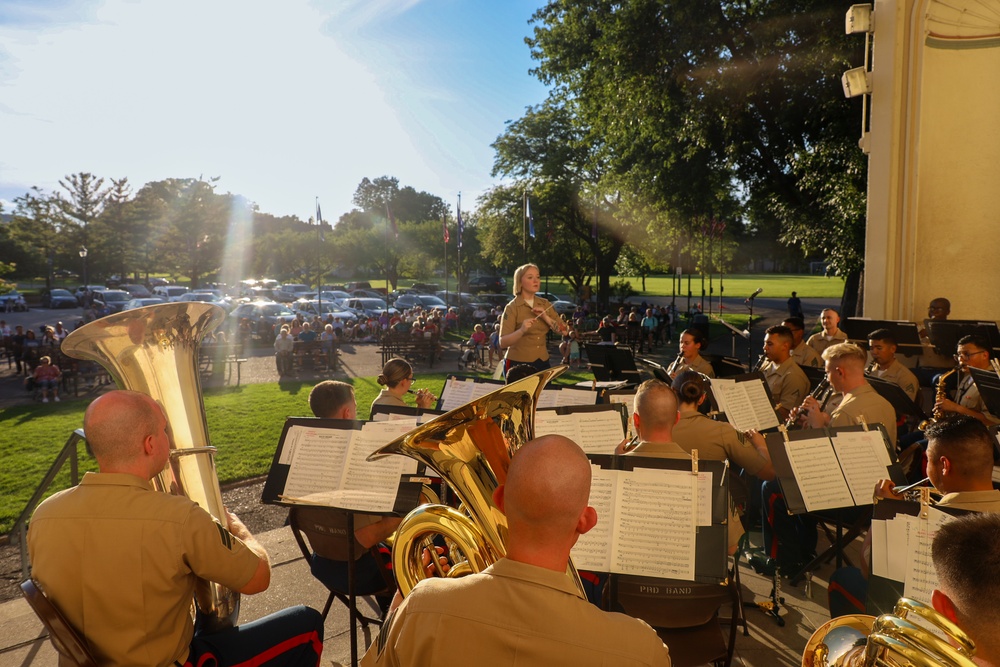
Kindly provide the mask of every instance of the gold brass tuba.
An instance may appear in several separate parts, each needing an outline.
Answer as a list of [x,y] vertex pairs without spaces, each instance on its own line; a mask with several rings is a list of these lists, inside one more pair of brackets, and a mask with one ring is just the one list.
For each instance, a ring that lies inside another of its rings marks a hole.
[[[802,667],[825,667],[834,665],[848,667],[974,667],[975,644],[965,633],[947,618],[920,602],[904,597],[897,602],[892,614],[885,614],[876,618],[870,615],[854,614],[835,618],[821,626],[808,641],[802,659]],[[934,633],[941,632],[954,642],[954,646]]]
[[[429,535],[440,534],[460,548],[469,566],[453,568],[451,575],[481,571],[506,554],[507,519],[492,500],[493,491],[505,482],[511,458],[518,449],[534,437],[534,412],[543,387],[553,378],[561,374],[567,367],[561,366],[540,372],[492,392],[431,420],[372,453],[368,460],[374,460],[390,454],[406,455],[432,468],[448,483],[461,501],[467,514],[443,505],[422,505],[408,514],[397,529],[393,545],[393,568],[400,590],[405,595],[424,577],[421,554]],[[580,584],[575,568],[570,564],[568,573]]]
[[[61,350],[70,357],[97,362],[107,370],[120,388],[147,394],[162,407],[172,436],[169,464],[152,482],[156,490],[186,496],[211,514],[225,527],[227,522],[214,463],[215,450],[209,443],[198,368],[200,343],[203,337],[224,322],[226,312],[216,305],[195,302],[181,302],[150,306],[111,315],[88,324],[70,334],[62,343]],[[200,581],[194,596],[207,628],[220,629],[236,625],[239,611],[239,593],[207,581]]]

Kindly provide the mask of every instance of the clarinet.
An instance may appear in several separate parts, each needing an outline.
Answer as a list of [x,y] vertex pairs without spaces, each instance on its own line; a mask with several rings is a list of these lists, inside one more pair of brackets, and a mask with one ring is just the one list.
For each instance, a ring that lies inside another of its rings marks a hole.
[[677,369],[683,362],[684,358],[683,353],[680,353],[667,369],[667,374],[673,377]]
[[[809,395],[820,403],[820,408],[821,412],[830,394],[830,385],[827,379],[823,378]],[[785,429],[791,429],[800,417],[808,415],[808,410],[804,410],[800,406],[799,413],[794,415],[790,414],[785,423]],[[824,398],[820,402],[820,396]]]
[[766,356],[767,355],[761,354],[755,364],[750,371],[752,373],[759,371],[767,361]]

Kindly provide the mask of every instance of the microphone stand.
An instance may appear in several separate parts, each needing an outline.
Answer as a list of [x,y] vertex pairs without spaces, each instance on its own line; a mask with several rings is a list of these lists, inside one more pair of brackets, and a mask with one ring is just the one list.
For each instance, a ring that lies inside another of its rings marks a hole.
[[746,330],[747,352],[748,357],[747,366],[748,369],[752,369],[753,365],[753,345],[752,338],[753,314],[754,304],[757,294],[752,294],[749,298],[745,300],[745,304],[749,307],[749,315]]

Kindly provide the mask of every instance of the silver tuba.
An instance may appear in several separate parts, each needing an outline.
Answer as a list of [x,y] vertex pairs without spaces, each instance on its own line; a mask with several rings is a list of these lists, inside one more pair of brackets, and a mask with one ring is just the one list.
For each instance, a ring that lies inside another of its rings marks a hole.
[[[224,321],[226,312],[218,306],[196,301],[155,305],[115,314],[90,323],[73,332],[62,343],[61,350],[70,357],[97,362],[108,371],[119,387],[149,395],[160,405],[166,417],[171,438],[171,451],[168,465],[152,482],[157,490],[187,497],[207,511],[225,527],[227,522],[214,462],[215,449],[209,443],[198,368],[200,340]],[[239,593],[208,581],[200,581],[195,592],[196,602],[207,628],[214,630],[234,626],[237,621],[239,610]]]
[[[534,437],[534,412],[542,390],[549,380],[561,374],[567,367],[561,366],[540,372],[494,391],[433,419],[372,453],[368,460],[374,460],[390,454],[400,454],[411,457],[435,470],[450,486],[461,501],[467,514],[443,505],[422,505],[408,514],[397,529],[393,545],[393,568],[401,592],[405,595],[422,579],[421,554],[429,535],[440,534],[462,551],[467,562],[452,569],[451,576],[482,570],[506,555],[507,519],[492,500],[493,491],[505,482],[511,458],[518,449]],[[583,589],[575,569],[570,562],[567,573]]]

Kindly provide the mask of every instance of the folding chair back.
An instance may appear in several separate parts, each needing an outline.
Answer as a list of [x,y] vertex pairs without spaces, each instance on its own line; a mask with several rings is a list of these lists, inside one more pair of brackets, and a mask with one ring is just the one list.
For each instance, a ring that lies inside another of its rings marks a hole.
[[21,584],[21,590],[28,603],[49,632],[50,638],[58,653],[73,664],[79,667],[96,667],[97,662],[84,640],[69,623],[60,611],[45,595],[30,577]]

